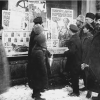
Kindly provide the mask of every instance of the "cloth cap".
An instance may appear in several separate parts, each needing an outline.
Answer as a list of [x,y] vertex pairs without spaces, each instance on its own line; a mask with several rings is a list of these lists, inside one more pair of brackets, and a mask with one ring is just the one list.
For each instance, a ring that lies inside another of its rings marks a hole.
[[95,16],[95,20],[96,20],[100,19],[100,13],[96,13]]
[[86,14],[86,17],[88,17],[94,20],[95,16],[93,13],[90,12]]
[[71,31],[76,33],[77,31],[78,33],[78,29],[79,30],[77,26],[73,24],[70,24],[69,28]]
[[42,18],[43,17],[37,17],[32,21],[36,24],[42,24],[43,23]]
[[81,15],[80,14],[77,18],[77,20],[82,21],[80,22],[85,22],[85,16]]
[[42,33],[40,34],[35,36],[34,40],[37,45],[41,46],[46,48],[47,47],[46,42],[46,38],[44,34]]

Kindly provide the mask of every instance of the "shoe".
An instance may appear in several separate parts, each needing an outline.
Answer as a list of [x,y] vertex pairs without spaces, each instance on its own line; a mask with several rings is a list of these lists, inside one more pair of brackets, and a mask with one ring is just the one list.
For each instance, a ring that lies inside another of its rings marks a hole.
[[73,92],[67,95],[72,96],[79,96],[81,94],[77,93],[75,93]]
[[37,97],[35,97],[34,100],[47,100],[45,98]]
[[88,91],[86,97],[86,98],[90,99],[88,98],[91,98],[92,92],[90,91]]
[[80,88],[79,90],[82,91],[86,91],[87,90],[86,87],[82,87],[84,88]]

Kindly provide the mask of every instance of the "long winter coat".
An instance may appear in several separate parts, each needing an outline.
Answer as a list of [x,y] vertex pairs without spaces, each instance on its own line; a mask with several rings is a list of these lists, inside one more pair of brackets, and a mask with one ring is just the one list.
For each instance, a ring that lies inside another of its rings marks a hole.
[[10,85],[10,78],[9,67],[8,62],[6,56],[6,54],[4,48],[2,44],[2,40],[0,38],[0,94],[7,91]]
[[30,70],[29,68],[30,72],[30,77],[31,83],[30,81],[29,86],[33,89],[38,89],[42,90],[43,89],[48,88],[48,74],[47,70],[46,55],[47,51],[42,49],[41,47],[34,47],[36,48],[32,49],[31,57],[30,66]]
[[77,73],[75,72],[79,72],[79,71],[81,67],[80,68],[81,62],[81,42],[79,37],[78,34],[74,34],[76,35],[73,35],[67,43],[67,45],[69,49],[68,51],[64,53],[67,58],[66,66],[66,70],[69,70],[70,68],[71,71]]
[[30,68],[31,55],[32,49],[36,43],[34,41],[35,36],[36,36],[42,33],[43,32],[43,28],[40,24],[36,24],[33,29],[30,35],[29,47],[28,54],[28,59],[27,72],[27,77],[31,77],[29,76],[30,74],[29,75],[30,71],[28,71]]
[[88,89],[93,91],[98,92],[100,93],[100,30],[95,33],[91,42],[90,50],[87,57],[86,58],[85,63],[89,64],[89,68],[84,69],[89,71],[85,71],[87,72],[87,85]]
[[82,52],[82,61],[84,64],[84,61],[89,51],[91,42],[93,37],[93,35],[89,32],[85,34],[85,32],[83,37],[81,37]]

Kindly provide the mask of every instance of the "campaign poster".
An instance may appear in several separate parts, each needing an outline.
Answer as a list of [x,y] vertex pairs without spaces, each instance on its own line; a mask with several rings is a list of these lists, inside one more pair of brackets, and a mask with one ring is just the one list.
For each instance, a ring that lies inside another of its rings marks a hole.
[[65,46],[65,41],[68,40],[69,36],[68,32],[69,26],[69,25],[73,23],[73,10],[67,9],[53,8],[51,8],[51,38],[54,39],[59,39],[59,47],[65,47],[66,45]]

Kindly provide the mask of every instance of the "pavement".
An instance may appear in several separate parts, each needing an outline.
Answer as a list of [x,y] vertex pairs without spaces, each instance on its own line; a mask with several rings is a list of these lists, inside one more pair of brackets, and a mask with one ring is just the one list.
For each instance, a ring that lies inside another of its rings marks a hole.
[[[91,98],[89,99],[86,98],[87,91],[82,91],[84,92],[80,91],[80,96],[78,97],[74,96],[72,97],[68,95],[69,93],[73,91],[71,87],[66,85],[67,86],[60,87],[62,88],[57,88],[48,90],[43,93],[41,93],[42,95],[41,97],[45,98],[47,100],[92,100]],[[28,86],[29,85],[17,85],[19,86],[15,85],[17,86],[10,87],[7,92],[4,93],[0,95],[0,100],[34,100],[32,97],[31,99],[32,91]],[[83,86],[83,81],[81,80],[80,79],[79,84],[80,88],[84,87]],[[93,96],[97,96],[98,94],[93,92],[92,95]]]

